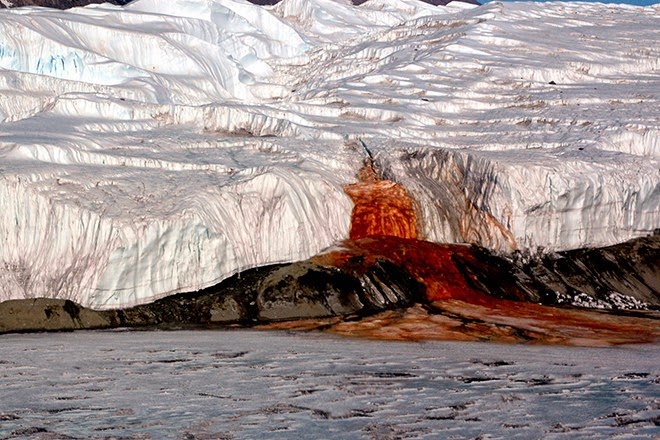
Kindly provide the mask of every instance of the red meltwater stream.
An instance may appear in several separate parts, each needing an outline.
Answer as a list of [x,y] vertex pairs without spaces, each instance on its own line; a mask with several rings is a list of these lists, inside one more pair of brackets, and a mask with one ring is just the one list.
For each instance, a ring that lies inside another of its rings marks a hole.
[[270,326],[290,328],[313,328],[321,326],[330,331],[346,335],[385,339],[406,340],[437,339],[540,343],[594,346],[658,341],[660,337],[656,314],[629,316],[585,309],[550,307],[527,301],[523,292],[513,284],[505,287],[508,300],[494,297],[475,281],[474,271],[493,272],[487,263],[480,260],[476,247],[460,244],[439,244],[420,240],[418,221],[415,211],[415,202],[401,185],[390,181],[377,179],[371,167],[365,167],[361,173],[361,182],[349,186],[345,189],[354,202],[350,238],[331,250],[312,259],[316,264],[367,271],[378,260],[387,260],[405,269],[424,287],[428,304],[415,306],[409,309],[388,311],[358,320],[346,321],[339,318],[274,324]]

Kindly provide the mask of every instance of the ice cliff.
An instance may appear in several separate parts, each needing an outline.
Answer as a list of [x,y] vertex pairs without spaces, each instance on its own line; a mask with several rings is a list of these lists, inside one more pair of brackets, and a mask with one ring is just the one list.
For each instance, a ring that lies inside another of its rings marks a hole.
[[383,176],[403,186],[416,202],[419,237],[438,242],[472,242],[499,250],[548,248],[557,250],[611,244],[647,234],[660,226],[660,47],[657,43],[660,8],[580,3],[492,3],[477,7],[456,3],[441,8],[413,0],[370,0],[359,6],[332,0],[286,0],[267,8],[239,0],[137,0],[125,6],[95,5],[63,11],[30,7],[0,11],[0,300],[41,296],[65,298],[98,309],[136,305],[173,293],[206,287],[242,270],[266,264],[304,259],[348,236],[353,202],[345,192],[368,157]]

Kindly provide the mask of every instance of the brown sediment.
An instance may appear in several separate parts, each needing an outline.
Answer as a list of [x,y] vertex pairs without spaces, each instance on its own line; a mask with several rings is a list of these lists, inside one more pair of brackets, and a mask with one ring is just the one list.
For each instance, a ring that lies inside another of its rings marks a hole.
[[356,320],[329,319],[325,320],[310,320],[275,323],[257,327],[261,329],[320,330],[342,336],[395,341],[413,341],[438,340],[583,346],[595,347],[642,343],[660,343],[660,333],[657,313],[649,312],[648,317],[623,316],[590,310],[562,309],[529,303],[501,304],[505,307],[488,307],[455,300],[434,303],[430,306],[416,305],[407,309],[386,311]]
[[[481,260],[477,247],[465,245],[440,244],[394,237],[372,237],[343,242],[341,247],[313,258],[318,263],[355,270],[356,265],[367,267],[379,260],[387,260],[404,268],[426,287],[427,304],[413,307],[405,310],[389,311],[357,320],[324,324],[323,328],[333,333],[361,337],[392,340],[422,340],[426,339],[515,343],[533,343],[590,346],[603,346],[628,343],[660,342],[660,328],[657,324],[660,316],[657,312],[640,312],[638,316],[627,316],[610,312],[583,309],[554,307],[526,301],[521,287],[512,282],[514,275],[498,274],[489,263]],[[504,298],[493,296],[493,288],[502,283],[508,296]]]
[[[358,320],[331,323],[327,321],[322,327],[330,332],[350,336],[392,340],[422,340],[426,339],[574,345],[589,346],[602,346],[631,343],[660,342],[660,328],[657,324],[660,316],[657,312],[647,312],[634,317],[593,310],[553,307],[526,301],[524,292],[515,284],[514,275],[500,272],[484,261],[475,246],[436,243],[393,237],[371,237],[343,242],[341,247],[313,258],[317,263],[342,268],[362,265],[365,269],[379,260],[386,260],[402,267],[425,286],[428,303],[403,310],[388,311]],[[505,299],[493,296],[493,291],[502,286],[508,295]],[[313,328],[308,321],[307,328]]]
[[657,324],[658,314],[654,312],[632,316],[618,315],[611,312],[585,309],[564,308],[552,307],[529,302],[514,302],[506,300],[500,300],[487,307],[455,301],[435,302],[432,307],[445,313],[455,313],[467,319],[491,323],[495,325],[514,328],[518,330],[523,337],[528,337],[532,342],[574,345],[611,345],[627,343],[639,343],[656,342],[660,340],[660,328]]

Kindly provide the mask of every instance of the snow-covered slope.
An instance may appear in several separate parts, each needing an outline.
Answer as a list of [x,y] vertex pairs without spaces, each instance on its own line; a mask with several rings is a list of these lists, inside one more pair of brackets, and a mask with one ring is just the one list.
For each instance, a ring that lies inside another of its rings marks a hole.
[[126,6],[96,5],[64,11],[35,8],[1,10],[0,20],[0,299],[46,296],[66,297],[95,308],[129,306],[176,292],[206,287],[248,267],[306,258],[348,235],[352,202],[344,192],[370,153],[385,176],[404,185],[416,200],[423,236],[434,241],[468,241],[503,250],[542,247],[561,249],[610,244],[647,233],[660,226],[660,83],[659,6],[645,8],[581,3],[493,3],[478,7],[454,2],[443,8],[411,0],[371,0],[358,7],[332,0],[286,0],[272,7],[259,7],[242,0],[138,0]]

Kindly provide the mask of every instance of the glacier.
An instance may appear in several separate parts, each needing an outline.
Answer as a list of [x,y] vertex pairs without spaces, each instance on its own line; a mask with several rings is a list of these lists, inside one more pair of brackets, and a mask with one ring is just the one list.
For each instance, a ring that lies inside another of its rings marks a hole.
[[352,201],[345,191],[368,158],[388,178],[404,186],[415,200],[421,238],[436,242],[469,242],[497,250],[561,250],[613,244],[652,233],[660,224],[660,47],[657,43],[660,8],[590,3],[491,3],[481,6],[453,2],[443,8],[412,0],[370,0],[359,6],[332,0],[285,0],[274,6],[258,6],[242,0],[137,0],[125,6],[101,4],[61,11],[34,7],[0,9],[0,300],[39,297],[65,298],[95,309],[129,307],[176,293],[204,288],[251,267],[305,259],[349,236]]

